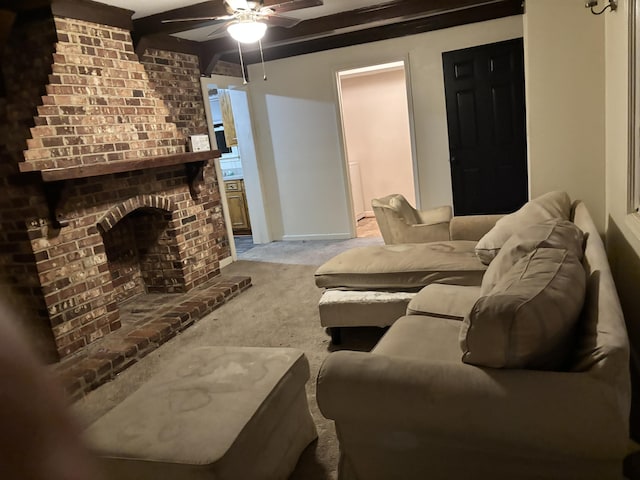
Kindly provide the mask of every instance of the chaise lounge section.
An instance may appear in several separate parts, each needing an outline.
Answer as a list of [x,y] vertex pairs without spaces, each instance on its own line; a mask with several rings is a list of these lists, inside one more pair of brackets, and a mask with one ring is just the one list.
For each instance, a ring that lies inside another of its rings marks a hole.
[[[390,325],[405,312],[408,304],[418,291],[427,285],[434,283],[479,286],[486,267],[476,255],[476,247],[479,240],[493,228],[502,215],[450,216],[450,208],[439,207],[430,213],[417,212],[424,217],[437,217],[436,230],[426,234],[417,234],[412,228],[424,228],[426,224],[401,227],[408,238],[417,243],[397,243],[400,237],[389,233],[385,237],[385,245],[380,245],[355,248],[336,256],[318,268],[315,274],[316,286],[325,289],[319,304],[321,326],[329,329],[333,343],[340,344],[340,328],[345,327],[372,326],[385,327]],[[377,218],[382,218],[382,229],[386,231],[403,222],[399,218],[399,212],[412,208],[396,194],[375,201],[379,204],[376,213]],[[553,212],[564,209],[568,218],[571,203],[558,192],[553,192],[549,201]],[[442,233],[443,224],[446,233]]]
[[372,326],[387,327],[405,312],[409,302],[421,288],[434,282],[462,285],[479,285],[486,268],[474,253],[475,240],[454,240],[436,242],[412,244],[367,246],[349,250],[338,255],[318,268],[315,274],[316,286],[326,289],[319,303],[321,325],[330,329],[333,343],[340,344],[340,328],[345,327]]

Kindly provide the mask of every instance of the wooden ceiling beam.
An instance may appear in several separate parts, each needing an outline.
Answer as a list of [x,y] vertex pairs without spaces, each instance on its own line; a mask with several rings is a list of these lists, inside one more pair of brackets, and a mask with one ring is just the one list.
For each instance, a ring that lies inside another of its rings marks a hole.
[[132,18],[134,11],[90,0],[24,0],[20,1],[12,0],[0,0],[0,9],[18,13],[18,21],[32,19],[36,16],[45,15],[53,15],[58,17],[69,18],[117,27],[130,31],[133,25]]
[[393,0],[383,4],[360,8],[322,17],[306,20],[295,26],[287,29],[279,28],[270,30],[268,39],[264,42],[274,46],[281,42],[287,42],[292,39],[301,40],[322,36],[333,35],[344,29],[362,29],[409,20],[426,17],[486,4],[498,3],[505,0]]
[[10,32],[16,17],[16,13],[11,11],[5,10],[0,10],[0,51],[1,53],[6,42],[9,37]]
[[50,6],[52,0],[24,0],[20,1],[12,0],[0,0],[0,9],[13,11],[16,12],[27,11],[32,10],[36,10],[41,8]]
[[[171,34],[217,24],[220,20],[198,20],[179,22],[163,23],[163,20],[171,20],[183,18],[216,17],[229,14],[222,0],[210,0],[204,2],[163,12],[134,20],[134,33],[137,38],[152,34]],[[274,9],[277,13],[281,13],[324,4],[322,0],[265,0],[264,6]]]
[[[395,0],[376,7],[369,7],[304,21],[290,29],[270,28],[263,42],[264,56],[267,61],[292,56],[404,36],[508,16],[523,14],[522,0],[497,0],[493,1],[465,0]],[[208,60],[203,64],[205,68],[204,72],[208,75],[216,62],[220,60],[238,62],[237,44],[227,36],[202,43],[204,52],[209,52]],[[256,63],[260,61],[259,53],[255,47],[243,51],[245,63]],[[357,30],[348,31],[348,27],[357,27]]]
[[121,28],[131,32],[133,26],[132,19],[134,11],[105,4],[89,0],[51,0],[51,10],[54,16],[70,18]]
[[[467,24],[480,22],[515,15],[523,14],[520,0],[508,0],[507,2],[474,7],[456,12],[450,12],[428,17],[421,18],[332,36],[313,39],[306,41],[275,46],[264,51],[264,60],[268,61],[305,54],[367,43],[423,33]],[[259,63],[261,59],[259,53],[255,51],[245,53],[244,60],[247,64]],[[221,57],[220,60],[226,61],[234,55],[230,53]]]

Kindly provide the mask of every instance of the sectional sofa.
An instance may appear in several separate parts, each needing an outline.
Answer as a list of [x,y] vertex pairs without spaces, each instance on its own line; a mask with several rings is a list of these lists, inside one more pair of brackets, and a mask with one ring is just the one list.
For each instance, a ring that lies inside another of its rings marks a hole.
[[475,257],[485,268],[476,284],[470,281],[455,283],[452,276],[440,275],[411,298],[406,314],[398,317],[371,353],[344,351],[331,353],[321,367],[317,381],[317,402],[325,417],[334,420],[340,445],[339,479],[343,480],[488,478],[493,479],[622,479],[622,461],[627,451],[630,402],[629,347],[624,320],[601,238],[583,202],[571,203],[565,193],[555,192],[527,204],[519,212],[502,218],[474,244]]
[[321,325],[329,330],[334,343],[339,344],[341,329],[345,327],[371,326],[384,327],[391,325],[399,316],[403,315],[409,302],[421,288],[433,283],[464,285],[479,285],[487,267],[480,261],[475,252],[477,243],[495,224],[501,215],[452,217],[448,223],[449,239],[417,243],[376,245],[351,249],[336,256],[319,267],[315,274],[316,285],[324,290],[319,305]]

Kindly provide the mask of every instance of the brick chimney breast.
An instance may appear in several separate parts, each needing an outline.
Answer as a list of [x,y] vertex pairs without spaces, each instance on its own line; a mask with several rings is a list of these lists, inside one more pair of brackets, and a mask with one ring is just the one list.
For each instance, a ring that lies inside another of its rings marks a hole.
[[163,156],[184,152],[185,139],[174,123],[168,122],[169,111],[151,83],[143,65],[135,54],[131,37],[128,31],[115,27],[100,25],[80,20],[54,17],[57,39],[53,56],[52,73],[46,86],[47,95],[42,97],[42,105],[37,108],[36,126],[31,129],[32,138],[27,141],[28,148],[24,153],[25,161],[33,163],[33,169],[62,168],[131,159]]

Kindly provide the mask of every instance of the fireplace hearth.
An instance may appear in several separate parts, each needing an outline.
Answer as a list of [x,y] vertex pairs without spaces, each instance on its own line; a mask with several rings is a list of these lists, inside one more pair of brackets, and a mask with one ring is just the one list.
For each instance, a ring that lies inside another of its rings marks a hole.
[[118,373],[134,363],[251,286],[251,277],[221,275],[183,294],[141,294],[123,302],[119,307],[122,326],[116,331],[72,355],[54,366],[55,370],[62,382],[67,394],[73,401],[110,380]]

